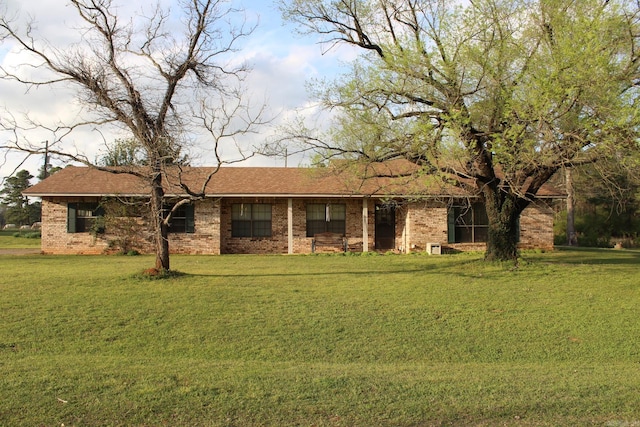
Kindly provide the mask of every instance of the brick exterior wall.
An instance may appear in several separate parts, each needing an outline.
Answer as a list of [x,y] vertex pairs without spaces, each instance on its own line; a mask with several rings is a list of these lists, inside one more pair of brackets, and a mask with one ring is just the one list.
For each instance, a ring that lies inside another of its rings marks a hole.
[[[287,199],[259,198],[232,198],[228,199],[224,199],[221,203],[220,223],[222,224],[220,229],[221,253],[226,254],[284,254],[288,253],[288,242],[287,231],[288,227],[287,216]],[[259,204],[272,204],[272,233],[271,237],[262,237],[258,238],[246,237],[232,237],[232,221],[231,213],[233,204]]]
[[[42,233],[41,248],[44,254],[96,254],[117,252],[121,250],[115,242],[123,238],[122,233],[114,234],[114,230],[107,226],[105,233],[94,235],[88,232],[67,233],[67,221],[68,203],[81,202],[98,202],[97,198],[42,198]],[[194,214],[195,220],[195,233],[169,233],[169,239],[170,253],[213,254],[220,254],[220,202],[208,199],[195,202]],[[153,239],[148,226],[142,218],[137,218],[132,233],[133,237],[129,249],[136,250],[142,253],[153,253]]]
[[[288,236],[288,199],[276,198],[228,198],[223,200],[220,221],[222,225],[221,230],[221,253],[228,254],[285,254],[289,253]],[[308,203],[319,203],[323,204],[338,203],[346,205],[346,234],[351,248],[362,248],[362,199],[292,199],[292,205],[293,253],[298,254],[311,253],[312,237],[306,237],[306,207]],[[259,238],[241,237],[232,237],[231,222],[231,213],[232,205],[237,203],[264,203],[272,205],[272,236]],[[338,252],[341,248],[318,247],[316,252]],[[369,235],[373,235],[371,230]]]
[[[448,243],[447,222],[447,205],[443,202],[428,201],[424,202],[416,202],[400,208],[396,213],[396,238],[398,249],[404,252],[425,251],[428,243],[439,243],[444,250],[474,251],[485,250],[486,243]],[[553,249],[553,223],[554,213],[552,208],[549,204],[542,201],[536,201],[524,210],[520,219],[520,236],[519,249]]]
[[[289,253],[288,220],[289,199],[284,198],[229,198],[221,200],[208,199],[195,202],[195,233],[170,233],[170,253],[207,254],[285,254]],[[436,201],[422,201],[400,204],[396,208],[395,240],[394,249],[401,252],[417,252],[426,250],[427,243],[440,243],[444,250],[484,250],[486,244],[447,244],[447,207],[445,203]],[[89,233],[67,233],[67,203],[98,201],[94,199],[70,198],[43,198],[42,203],[42,252],[49,254],[95,254],[118,251],[112,244],[118,238],[107,229],[105,233],[94,236]],[[358,198],[326,199],[296,198],[291,200],[293,217],[292,252],[296,254],[310,253],[312,237],[306,237],[306,204],[311,203],[342,203],[346,205],[346,233],[351,251],[363,251],[363,200]],[[248,238],[232,237],[231,222],[231,211],[233,203],[264,203],[272,205],[272,236],[263,238]],[[553,211],[547,203],[537,202],[526,209],[521,218],[520,248],[553,249]],[[152,252],[153,248],[151,236],[147,231],[143,220],[139,218],[137,238],[132,248],[144,253]],[[371,252],[375,247],[375,200],[366,198],[368,211],[368,247]],[[318,247],[316,252],[337,252],[340,248]]]
[[[447,232],[447,207],[442,203],[431,201],[423,201],[419,202],[415,202],[403,207],[400,211],[403,215],[399,215],[402,222],[398,223],[397,234],[399,229],[405,233],[398,235],[399,243],[399,249],[405,252],[416,252],[425,251],[427,247],[427,243],[439,243],[444,246],[448,239]],[[405,227],[404,231],[401,227]]]
[[42,208],[41,249],[43,253],[50,254],[99,254],[104,252],[108,247],[107,242],[88,233],[67,233],[67,216],[68,214],[67,203],[80,202],[93,202],[97,199],[76,198],[54,199],[43,198],[42,203]]
[[190,254],[206,254],[217,255],[221,253],[221,224],[220,219],[221,205],[219,200],[207,199],[195,202],[194,211],[194,218],[195,222],[194,233],[169,233],[169,247],[171,253]]
[[554,212],[550,203],[538,200],[527,207],[521,216],[520,221],[520,238],[519,247],[523,249],[539,249],[552,250],[554,241],[553,228]]

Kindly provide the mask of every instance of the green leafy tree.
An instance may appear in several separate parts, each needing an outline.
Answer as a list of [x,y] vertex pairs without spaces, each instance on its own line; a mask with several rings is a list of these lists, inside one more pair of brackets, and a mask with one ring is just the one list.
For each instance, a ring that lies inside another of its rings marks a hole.
[[[116,167],[133,166],[148,166],[144,147],[136,139],[131,138],[127,139],[117,139],[106,147],[106,153],[98,160],[97,164],[104,166]],[[173,153],[165,159],[165,163],[172,163],[178,165],[187,166],[189,162],[187,155],[181,155],[181,147],[176,146]]]
[[142,165],[146,163],[143,147],[134,139],[117,139],[112,144],[107,147],[107,152],[100,159],[98,163],[105,166],[123,166]]
[[640,180],[637,175],[638,165],[638,154],[620,151],[614,158],[606,158],[595,164],[586,164],[573,168],[571,175],[574,192],[573,206],[567,205],[567,212],[561,212],[562,217],[567,214],[566,226],[563,220],[558,223],[557,237],[560,244],[569,238],[571,218],[570,212],[573,207],[575,239],[574,243],[585,246],[603,246],[608,247],[618,242],[630,246],[640,243],[638,239],[640,235]]
[[634,146],[638,131],[639,24],[638,3],[619,0],[477,0],[466,2],[420,0],[280,0],[284,16],[300,25],[300,30],[318,35],[329,45],[350,45],[362,53],[346,75],[333,82],[321,82],[314,91],[319,100],[337,115],[336,126],[321,136],[295,124],[284,138],[323,153],[325,158],[345,158],[356,164],[406,159],[419,167],[419,176],[434,175],[451,184],[463,187],[484,200],[489,220],[486,260],[517,260],[518,217],[535,200],[539,190],[561,167],[597,161],[619,146]]
[[3,196],[2,200],[2,204],[6,206],[5,217],[6,223],[21,225],[27,225],[40,220],[40,203],[30,203],[27,197],[22,195],[22,191],[26,190],[30,185],[30,180],[34,177],[26,170],[21,170],[14,175],[6,179],[5,185],[0,192]]

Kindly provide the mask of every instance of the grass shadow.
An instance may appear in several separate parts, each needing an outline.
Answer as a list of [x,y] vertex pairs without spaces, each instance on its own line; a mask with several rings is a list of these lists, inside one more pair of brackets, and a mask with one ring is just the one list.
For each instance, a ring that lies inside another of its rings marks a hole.
[[551,256],[543,253],[539,254],[524,254],[523,259],[530,262],[541,262],[559,264],[568,264],[607,265],[635,265],[640,264],[640,250],[617,249],[599,248],[585,248],[561,246],[556,246],[554,251]]
[[[438,273],[456,271],[463,272],[467,271],[469,266],[474,265],[483,265],[484,261],[474,258],[470,258],[465,256],[454,260],[453,257],[446,262],[442,262],[442,257],[437,263],[429,262],[429,257],[425,257],[423,263],[416,267],[416,263],[410,263],[411,268],[407,268],[407,264],[391,264],[378,262],[375,269],[367,270],[363,269],[349,268],[355,266],[342,266],[330,271],[314,271],[309,269],[302,271],[297,269],[294,271],[272,271],[238,270],[237,273],[222,272],[214,273],[202,272],[192,273],[184,272],[183,275],[189,277],[245,278],[250,277],[283,277],[291,278],[295,277],[306,278],[311,278],[317,276],[353,276],[355,277],[367,275],[385,275]],[[403,255],[398,255],[398,257],[406,257]]]

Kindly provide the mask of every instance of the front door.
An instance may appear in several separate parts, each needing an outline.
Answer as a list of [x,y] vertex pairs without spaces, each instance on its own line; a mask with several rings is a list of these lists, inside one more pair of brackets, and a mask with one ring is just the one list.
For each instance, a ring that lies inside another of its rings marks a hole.
[[376,205],[375,210],[375,250],[390,250],[395,249],[395,207],[391,205]]

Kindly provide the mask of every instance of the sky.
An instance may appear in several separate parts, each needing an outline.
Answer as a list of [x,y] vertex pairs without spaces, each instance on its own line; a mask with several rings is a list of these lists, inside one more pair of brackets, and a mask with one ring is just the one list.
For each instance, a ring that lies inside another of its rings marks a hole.
[[[239,45],[241,49],[234,60],[247,62],[253,68],[246,82],[247,92],[268,104],[268,117],[275,117],[271,125],[259,134],[244,137],[239,143],[246,147],[259,144],[276,131],[278,125],[288,120],[300,111],[318,126],[325,126],[329,121],[328,113],[323,113],[309,96],[306,85],[311,79],[333,78],[343,69],[344,65],[355,58],[356,52],[349,48],[334,48],[326,52],[327,48],[319,43],[317,38],[300,35],[294,31],[294,26],[283,22],[273,0],[233,0],[233,4],[239,5],[244,9],[248,22],[259,22],[257,29]],[[52,90],[47,88],[29,89],[17,84],[0,81],[0,108],[6,108],[17,117],[26,112],[54,126],[58,121],[72,121],[76,116],[74,94],[62,87]],[[15,16],[19,23],[29,16],[34,18],[37,24],[35,34],[53,46],[64,46],[77,35],[75,10],[65,0],[0,0],[0,7],[6,8],[8,16]],[[87,130],[67,137],[68,150],[77,149],[92,158],[98,155],[96,141],[116,139],[119,135],[91,130]],[[0,154],[0,179],[5,178],[17,170],[27,169],[35,176],[43,161],[41,157],[30,158],[24,165],[20,163],[23,156]],[[0,45],[0,62],[4,68],[29,60],[15,46],[5,42]],[[210,156],[206,146],[195,146],[189,154],[195,165],[211,165],[215,162]],[[239,165],[246,166],[285,166],[285,158],[254,157]],[[124,14],[133,11],[138,11],[149,2],[113,0]],[[298,156],[287,159],[286,166],[298,166],[308,164],[308,158]],[[32,140],[49,140],[53,134],[48,131],[30,134]],[[165,5],[176,9],[175,0],[160,0]],[[238,156],[230,149],[229,157]],[[0,139],[8,136],[0,134]]]

